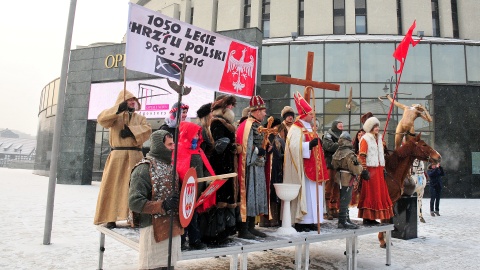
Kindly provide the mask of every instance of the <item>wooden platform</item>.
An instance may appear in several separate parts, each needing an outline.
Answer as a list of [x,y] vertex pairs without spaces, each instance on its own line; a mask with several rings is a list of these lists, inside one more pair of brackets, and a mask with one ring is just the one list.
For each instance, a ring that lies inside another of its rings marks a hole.
[[[321,233],[317,235],[317,232],[300,233],[290,236],[284,236],[276,234],[276,228],[256,228],[267,234],[267,238],[258,238],[254,240],[247,240],[235,237],[232,237],[232,241],[226,245],[202,250],[191,250],[183,251],[181,260],[188,260],[206,258],[210,258],[220,256],[230,256],[230,270],[238,269],[240,263],[240,269],[247,270],[247,257],[249,252],[262,251],[279,248],[290,247],[295,246],[295,269],[303,269],[307,270],[309,267],[309,245],[313,243],[339,239],[346,239],[346,249],[347,269],[357,269],[357,258],[358,236],[386,231],[386,240],[387,244],[386,253],[386,265],[391,265],[391,232],[394,228],[393,224],[369,227],[363,226],[355,230],[345,230],[336,228],[336,221],[327,221],[321,224]],[[100,244],[99,265],[98,269],[103,269],[103,254],[105,250],[105,236],[108,236],[124,244],[137,251],[139,250],[139,229],[135,229],[127,227],[118,227],[114,229],[109,229],[101,225],[96,227],[100,234]]]

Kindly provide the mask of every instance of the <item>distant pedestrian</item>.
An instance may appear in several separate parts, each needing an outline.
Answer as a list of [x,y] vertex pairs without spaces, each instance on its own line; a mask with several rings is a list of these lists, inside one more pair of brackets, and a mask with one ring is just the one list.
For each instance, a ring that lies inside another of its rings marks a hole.
[[427,173],[430,179],[430,192],[431,196],[430,205],[430,210],[431,216],[436,216],[434,215],[440,216],[439,211],[439,206],[441,194],[442,186],[442,182],[441,177],[445,175],[443,168],[443,167],[440,166],[440,163],[436,164],[431,164],[428,168]]

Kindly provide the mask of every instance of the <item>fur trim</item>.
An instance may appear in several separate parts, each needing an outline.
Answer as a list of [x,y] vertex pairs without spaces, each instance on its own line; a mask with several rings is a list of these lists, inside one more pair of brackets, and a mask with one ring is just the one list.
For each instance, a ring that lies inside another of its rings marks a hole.
[[236,129],[233,123],[230,123],[221,116],[218,115],[213,117],[211,122],[211,126],[213,125],[214,121],[218,121],[222,123],[230,132],[235,133]]
[[295,113],[292,107],[288,106],[286,106],[282,109],[281,113],[281,117],[284,118],[285,113],[292,113],[294,117]]
[[231,105],[235,106],[236,104],[236,100],[235,96],[231,95],[225,95],[220,99],[216,100],[212,105],[211,110],[214,111],[221,108],[224,109],[229,105]]
[[366,165],[370,167],[374,167],[385,166],[384,151],[382,140],[382,135],[378,133],[377,140],[375,140],[375,136],[371,133],[367,133],[361,138],[360,143],[363,140],[367,141],[368,147],[366,159]]
[[218,108],[218,109],[212,111],[212,115],[216,117],[220,117],[225,119],[228,123],[233,124],[235,119],[235,116],[233,111],[229,109]]
[[363,128],[367,133],[371,132],[371,131],[376,124],[380,125],[380,124],[379,120],[375,117],[371,116],[373,117],[368,118],[365,122],[363,126]]

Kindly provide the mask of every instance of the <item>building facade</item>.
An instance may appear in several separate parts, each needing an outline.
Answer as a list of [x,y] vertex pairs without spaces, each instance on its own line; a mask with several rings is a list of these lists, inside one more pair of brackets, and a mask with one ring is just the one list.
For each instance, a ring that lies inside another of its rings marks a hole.
[[[394,92],[396,84],[400,79],[398,101],[404,105],[420,104],[427,108],[434,120],[431,124],[418,118],[415,123],[415,130],[422,132],[422,138],[443,155],[442,165],[447,169],[445,197],[480,198],[480,141],[474,129],[480,125],[480,106],[475,103],[480,97],[480,31],[477,26],[480,20],[476,15],[480,9],[480,1],[471,0],[151,0],[142,0],[133,2],[205,29],[218,32],[240,29],[260,29],[261,63],[261,79],[257,92],[268,102],[269,114],[279,117],[281,109],[286,105],[294,106],[292,97],[295,91],[303,92],[303,87],[276,83],[275,75],[284,75],[296,78],[305,78],[307,52],[314,52],[313,80],[339,84],[340,92],[315,89],[315,105],[320,131],[328,130],[334,120],[341,120],[346,128],[353,134],[360,128],[359,119],[362,113],[373,112],[384,125],[389,114],[390,102],[378,98]],[[69,93],[87,95],[89,82],[99,80],[98,76],[105,76],[104,80],[121,80],[121,67],[106,70],[100,66],[90,78],[80,78],[86,82],[75,81],[81,74],[75,69],[85,61],[85,54],[105,55],[122,53],[122,46],[118,45],[95,49],[103,52],[72,51],[73,70],[67,88],[67,102],[78,103],[78,99],[68,99]],[[417,46],[411,47],[401,77],[393,73],[399,64],[393,60],[392,54],[416,18],[415,39],[423,39]],[[96,124],[82,122],[81,129],[96,130],[96,136],[85,137],[77,148],[84,148],[88,141],[95,145],[106,138]],[[63,154],[72,162],[80,159],[88,165],[84,172],[102,170],[101,162],[94,162],[93,153],[83,157],[67,154]],[[386,138],[390,149],[393,145],[393,132],[403,112],[395,107],[389,122]],[[353,95],[351,117],[345,105],[351,88]],[[79,125],[74,118],[64,120],[64,126]],[[65,143],[75,143],[74,139],[65,138]],[[73,173],[66,176],[80,178],[84,177]],[[236,37],[242,39],[241,31]]]

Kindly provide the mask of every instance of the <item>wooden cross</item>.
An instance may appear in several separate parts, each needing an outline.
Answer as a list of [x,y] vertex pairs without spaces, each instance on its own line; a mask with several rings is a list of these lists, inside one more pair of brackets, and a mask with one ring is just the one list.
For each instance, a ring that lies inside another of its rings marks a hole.
[[[323,82],[314,81],[312,80],[313,74],[313,70],[314,52],[308,52],[307,56],[306,75],[306,79],[293,78],[284,76],[276,75],[276,81],[278,82],[295,85],[299,85],[301,86],[317,88],[329,90],[338,91],[340,90],[340,85]],[[306,98],[307,102],[310,101]]]
[[274,117],[270,116],[267,121],[267,127],[265,128],[261,126],[258,128],[258,132],[260,133],[264,133],[264,139],[262,143],[262,148],[265,149],[266,149],[266,147],[269,142],[268,138],[270,134],[277,135],[278,133],[278,127],[273,127],[272,129],[272,125],[274,121]]

